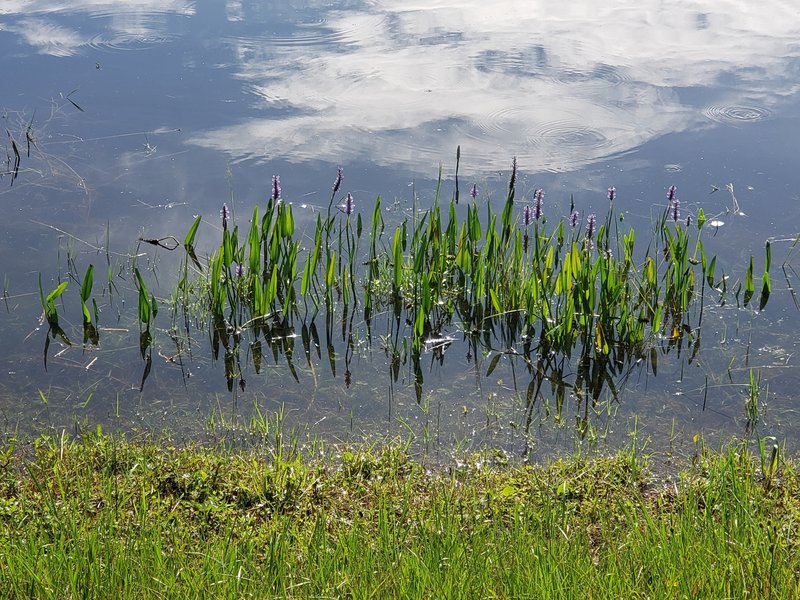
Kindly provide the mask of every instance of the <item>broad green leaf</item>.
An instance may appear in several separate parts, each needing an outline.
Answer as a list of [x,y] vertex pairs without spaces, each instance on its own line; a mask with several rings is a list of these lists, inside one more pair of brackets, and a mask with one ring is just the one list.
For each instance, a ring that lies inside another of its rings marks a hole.
[[83,303],[86,303],[90,296],[93,286],[93,273],[94,269],[93,264],[90,264],[87,269],[82,283],[81,292],[81,299]]
[[197,231],[202,218],[202,216],[198,215],[189,229],[185,237],[184,244],[185,247],[193,247],[196,234]]
[[63,281],[54,289],[50,292],[46,298],[46,304],[52,304],[55,300],[61,296],[68,286],[68,281]]

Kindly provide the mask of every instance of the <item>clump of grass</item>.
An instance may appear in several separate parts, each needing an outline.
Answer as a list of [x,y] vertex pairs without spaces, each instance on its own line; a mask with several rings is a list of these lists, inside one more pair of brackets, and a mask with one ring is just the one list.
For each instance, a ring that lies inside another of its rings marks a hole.
[[640,457],[634,466],[628,453],[606,458],[570,457],[542,466],[493,466],[477,457],[433,469],[411,459],[404,445],[326,447],[326,459],[304,457],[288,439],[279,436],[273,444],[234,451],[221,448],[175,447],[166,440],[134,440],[97,433],[79,439],[41,438],[29,450],[8,445],[0,455],[0,585],[7,597],[93,597],[113,591],[119,597],[385,597],[629,597],[794,597],[798,594],[800,487],[795,464],[785,460],[775,467],[768,485],[757,473],[754,457],[740,444],[715,453],[703,449],[675,483],[652,479]]

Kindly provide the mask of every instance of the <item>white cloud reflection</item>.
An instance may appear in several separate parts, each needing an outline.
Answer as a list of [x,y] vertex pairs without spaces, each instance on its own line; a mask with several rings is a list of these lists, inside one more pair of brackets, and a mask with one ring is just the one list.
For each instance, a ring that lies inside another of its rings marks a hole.
[[[3,0],[0,4],[0,16],[21,17],[5,28],[9,32],[16,33],[23,42],[33,47],[41,54],[57,56],[68,56],[76,54],[86,47],[122,47],[130,45],[152,44],[169,38],[167,17],[171,15],[190,16],[195,12],[194,2],[183,0],[128,0],[124,2],[109,0]],[[81,13],[97,19],[95,23],[85,22],[79,31],[54,22],[57,14],[68,14]],[[97,25],[93,30],[91,24]]]
[[[191,142],[226,152],[235,157],[321,159],[339,163],[361,158],[381,164],[401,164],[430,175],[432,165],[461,145],[469,167],[480,170],[506,168],[512,152],[530,170],[568,170],[632,149],[657,136],[712,124],[708,114],[743,115],[736,107],[748,107],[751,119],[767,114],[774,104],[798,88],[786,71],[799,56],[800,11],[787,1],[722,0],[718,2],[641,0],[613,3],[546,1],[427,0],[416,4],[403,0],[377,0],[346,10],[329,10],[317,37],[300,35],[294,40],[245,37],[228,39],[239,61],[237,74],[257,92],[265,109],[280,107],[282,116],[251,120],[196,135]],[[680,88],[714,88],[715,113],[685,99]]]
[[103,14],[107,15],[129,13],[151,14],[164,13],[174,13],[188,15],[195,14],[195,2],[187,0],[4,0],[0,6],[0,15],[21,16],[37,14],[50,14],[58,12],[69,13],[83,12],[96,15]]
[[[800,10],[790,0],[720,0],[712,4],[701,0],[631,0],[616,2],[532,0],[373,0],[348,2],[224,0],[224,14],[229,27],[244,34],[225,38],[233,58],[232,70],[254,95],[265,116],[194,134],[190,143],[228,153],[233,159],[319,159],[342,164],[358,160],[405,167],[428,175],[461,144],[465,168],[483,171],[506,168],[512,153],[526,170],[570,170],[633,149],[663,134],[724,123],[760,119],[799,88]],[[5,27],[39,52],[65,57],[89,46],[118,47],[156,43],[170,37],[169,17],[193,16],[210,5],[184,0],[1,0],[0,15],[13,18]],[[316,23],[303,21],[289,37],[275,32],[272,17],[277,13],[318,16]],[[93,17],[76,30],[55,19],[60,14],[82,13]]]
[[22,38],[24,42],[36,48],[40,53],[56,56],[69,56],[75,54],[76,50],[82,46],[88,44],[88,40],[77,32],[43,19],[24,19],[8,29],[10,31],[16,33]]

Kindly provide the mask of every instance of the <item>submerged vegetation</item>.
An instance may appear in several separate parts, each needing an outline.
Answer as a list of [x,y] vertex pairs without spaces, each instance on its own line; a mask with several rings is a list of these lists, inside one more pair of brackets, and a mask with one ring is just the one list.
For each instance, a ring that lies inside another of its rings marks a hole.
[[735,445],[716,454],[698,442],[694,455],[683,458],[679,477],[653,476],[647,458],[633,449],[608,458],[576,456],[535,467],[513,467],[479,456],[433,468],[411,458],[403,444],[340,447],[312,444],[302,448],[275,423],[273,440],[248,449],[175,447],[166,440],[133,440],[98,433],[74,440],[61,436],[39,438],[30,448],[4,444],[0,468],[0,589],[6,598],[104,597],[112,593],[120,598],[255,597],[320,598],[534,597],[543,598],[792,598],[798,596],[800,489],[797,466],[774,453],[760,464],[744,446]]

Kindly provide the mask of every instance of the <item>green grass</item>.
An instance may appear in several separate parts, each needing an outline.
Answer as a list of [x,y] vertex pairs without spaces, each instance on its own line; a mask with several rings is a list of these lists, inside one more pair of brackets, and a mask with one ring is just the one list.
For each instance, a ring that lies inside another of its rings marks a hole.
[[434,468],[412,460],[403,444],[366,447],[310,447],[306,455],[277,432],[274,441],[245,449],[175,447],[166,440],[135,440],[98,433],[75,440],[41,437],[31,446],[8,447],[0,459],[0,597],[233,598],[789,598],[798,597],[800,493],[797,465],[790,461],[770,462],[767,477],[747,449],[739,444],[714,454],[699,446],[697,456],[686,458],[685,471],[671,483],[650,475],[645,460],[628,452],[609,457],[571,457],[540,466],[508,466],[480,457]]

